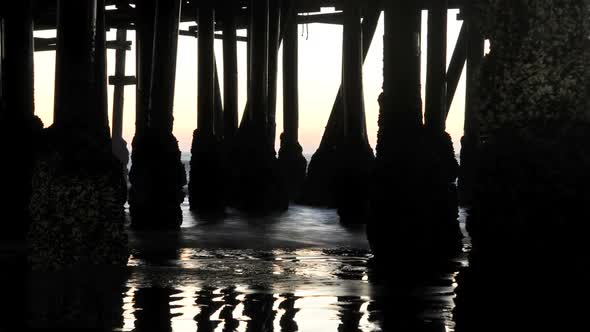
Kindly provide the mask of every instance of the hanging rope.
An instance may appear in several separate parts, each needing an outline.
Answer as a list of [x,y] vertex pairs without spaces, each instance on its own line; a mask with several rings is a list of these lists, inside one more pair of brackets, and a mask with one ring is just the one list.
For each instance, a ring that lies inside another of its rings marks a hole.
[[[301,36],[303,37],[305,32],[306,41],[307,40],[309,39],[309,23],[305,23],[304,25],[304,29],[303,27]],[[306,12],[302,15],[307,16],[310,14]]]

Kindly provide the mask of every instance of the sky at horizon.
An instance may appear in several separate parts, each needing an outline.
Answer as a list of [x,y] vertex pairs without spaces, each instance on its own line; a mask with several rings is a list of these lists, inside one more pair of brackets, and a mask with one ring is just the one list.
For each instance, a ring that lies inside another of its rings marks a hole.
[[[299,138],[305,154],[312,154],[318,147],[341,81],[342,26],[322,24],[299,25],[299,79],[300,119]],[[179,36],[174,105],[174,134],[178,140],[181,151],[186,152],[190,151],[192,136],[197,124],[197,39],[192,37]],[[377,122],[379,108],[376,97],[382,92],[383,30],[383,16],[382,14],[363,69],[363,82],[368,135],[371,146],[376,148]],[[55,72],[55,51],[35,52],[35,111],[47,128],[53,121],[53,96]],[[463,71],[447,120],[447,130],[451,136],[457,153],[460,146],[459,141],[463,132],[465,89],[465,75]],[[125,91],[123,135],[129,147],[134,134],[135,114],[135,86],[126,86]],[[239,112],[241,117],[246,101],[246,43],[238,41]],[[448,30],[447,63],[450,59],[463,21],[456,20],[458,10],[448,10]],[[279,51],[279,65],[277,99],[277,151],[279,135],[282,131],[282,47]],[[134,31],[128,31],[127,37],[132,43],[132,49],[126,53],[126,75],[135,75],[135,38]],[[422,92],[424,97],[426,50],[426,35],[427,13],[422,11]],[[223,73],[222,40],[215,39],[216,58],[221,87],[223,87]],[[107,67],[108,75],[114,75],[115,50],[107,50]],[[35,37],[55,37],[55,30],[35,31]],[[109,85],[109,118],[111,117],[113,94],[113,87]],[[112,29],[107,34],[107,40],[115,40],[116,30]],[[184,29],[195,23],[183,23],[180,28]],[[245,35],[246,31],[238,31],[238,35]]]

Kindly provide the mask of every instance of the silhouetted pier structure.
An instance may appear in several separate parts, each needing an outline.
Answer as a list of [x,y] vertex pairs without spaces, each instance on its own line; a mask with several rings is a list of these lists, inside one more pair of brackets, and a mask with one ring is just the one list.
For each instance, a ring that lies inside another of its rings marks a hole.
[[[125,242],[123,232],[125,192],[123,165],[129,157],[122,138],[123,90],[126,85],[136,85],[136,128],[132,144],[129,202],[132,226],[138,229],[177,229],[182,222],[183,188],[187,181],[176,138],[173,134],[173,104],[178,36],[198,37],[198,124],[193,138],[190,182],[187,189],[192,210],[204,214],[221,214],[228,205],[254,214],[287,209],[290,200],[338,208],[343,223],[368,223],[368,237],[376,254],[391,252],[393,247],[405,248],[422,258],[449,254],[459,249],[461,236],[457,222],[457,178],[459,169],[445,122],[465,61],[467,65],[467,98],[460,181],[463,201],[471,204],[477,196],[482,210],[482,191],[473,197],[478,159],[474,157],[482,143],[496,142],[480,138],[480,128],[486,129],[482,137],[496,137],[495,127],[478,123],[483,108],[493,109],[490,103],[480,106],[480,83],[502,69],[482,65],[484,32],[494,38],[491,28],[479,27],[481,12],[470,1],[304,0],[197,1],[175,0],[111,1],[101,0],[73,0],[41,1],[25,0],[0,5],[2,61],[0,68],[1,130],[3,150],[12,160],[1,164],[0,174],[7,199],[1,200],[0,211],[21,216],[5,224],[7,238],[22,238],[29,224],[42,235],[32,247],[47,240],[46,221],[91,225],[102,221],[112,227],[100,237],[98,249],[113,241]],[[308,23],[342,24],[343,28],[342,82],[319,148],[310,161],[308,172],[298,139],[297,25]],[[362,68],[382,10],[385,19],[383,92],[380,97],[379,131],[376,157],[368,142],[363,99]],[[54,125],[42,131],[33,111],[33,51],[56,50]],[[247,105],[242,119],[238,119],[237,42],[248,42],[248,74]],[[280,45],[283,45],[284,119],[280,151],[275,152],[277,76]],[[464,24],[447,70],[446,66],[447,9],[460,8]],[[420,92],[421,12],[428,9],[425,117]],[[136,76],[125,76],[125,52],[132,42],[136,44]],[[115,76],[106,78],[106,48],[116,49]],[[114,85],[113,124],[108,124],[106,84]],[[33,38],[33,30],[57,29],[57,38]],[[223,56],[223,90],[220,86],[215,57]],[[214,39],[223,38],[223,54],[215,54],[213,46]],[[106,41],[106,29],[117,29],[117,40]],[[104,253],[105,260],[124,261],[117,253]],[[180,22],[197,22],[187,30],[179,30]],[[126,30],[135,30],[136,41],[126,40]],[[239,29],[247,29],[247,37],[236,36]],[[334,12],[320,12],[322,7],[334,7]]]
[[[132,145],[129,201],[132,226],[139,229],[176,229],[183,222],[180,206],[184,199],[185,174],[177,141],[173,134],[173,102],[178,36],[198,37],[198,124],[193,138],[190,182],[188,192],[191,209],[202,214],[222,214],[226,206],[233,206],[249,212],[264,213],[288,208],[289,201],[296,200],[311,204],[337,207],[344,223],[366,223],[375,190],[372,178],[380,159],[397,158],[378,146],[377,161],[368,140],[365,118],[362,79],[362,67],[372,41],[381,12],[385,11],[384,87],[381,131],[387,131],[386,113],[392,112],[414,120],[396,123],[401,132],[424,127],[428,135],[420,133],[421,145],[413,148],[436,157],[434,162],[427,157],[410,159],[408,167],[421,167],[432,172],[415,191],[418,196],[426,192],[433,202],[432,216],[442,215],[446,226],[436,228],[456,242],[460,238],[456,220],[456,193],[453,182],[456,170],[453,153],[449,136],[444,133],[446,114],[467,54],[467,43],[459,43],[449,73],[446,69],[446,34],[447,8],[463,8],[460,1],[273,1],[190,1],[178,0],[112,1],[94,0],[72,1],[39,1],[25,0],[16,8],[2,7],[2,74],[3,126],[9,125],[32,141],[33,136],[33,52],[56,50],[55,123],[48,131],[74,145],[63,151],[62,139],[56,139],[45,149],[64,156],[64,163],[56,166],[71,177],[99,171],[90,162],[106,163],[112,157],[105,154],[106,145],[124,166],[130,156],[122,136],[124,86],[136,85],[136,127]],[[320,147],[313,157],[306,177],[306,164],[298,138],[298,64],[297,25],[308,23],[343,24],[342,82]],[[420,12],[429,9],[426,115],[422,123],[420,90]],[[237,42],[248,42],[248,103],[242,119],[238,119]],[[284,117],[280,151],[275,151],[277,77],[279,49],[283,45],[283,73]],[[19,149],[18,169],[3,174],[28,171],[5,188],[9,191],[26,188],[33,171],[33,143]],[[126,52],[134,41],[136,45],[136,76],[125,76]],[[112,125],[107,122],[106,84],[114,85]],[[106,48],[115,49],[115,76],[106,77]],[[28,193],[22,193],[20,203],[9,203],[11,212],[19,207],[24,220],[27,215]],[[32,38],[33,30],[57,29],[57,38]],[[215,56],[223,56],[224,87],[220,89]],[[214,54],[214,38],[223,38],[223,54]],[[409,98],[408,109],[385,109]],[[116,40],[105,41],[105,31],[117,28]],[[120,181],[113,178],[99,187],[106,191]],[[179,30],[180,22],[197,22],[187,30]],[[135,30],[136,41],[127,40],[127,30]],[[237,36],[237,29],[247,29],[248,38]],[[400,5],[412,19],[399,16]],[[320,12],[321,7],[334,7],[334,12]],[[85,149],[94,155],[75,156]],[[418,210],[422,203],[416,201],[409,205]],[[70,166],[79,163],[86,165],[78,170]]]

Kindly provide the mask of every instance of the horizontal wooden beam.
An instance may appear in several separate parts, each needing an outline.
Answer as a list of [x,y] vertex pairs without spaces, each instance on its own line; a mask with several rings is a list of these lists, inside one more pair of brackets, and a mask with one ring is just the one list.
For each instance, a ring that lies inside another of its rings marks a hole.
[[35,37],[34,40],[34,49],[36,52],[49,51],[54,51],[56,50],[57,38],[47,38]]
[[467,56],[467,33],[466,26],[467,25],[463,24],[460,31],[447,72],[447,116],[449,111],[464,67]]
[[[34,47],[36,52],[47,51],[56,51],[57,38],[50,38],[34,37]],[[108,49],[114,49],[131,50],[131,41],[126,41],[122,42],[114,40],[112,41],[106,41],[106,45]]]
[[[196,31],[190,30],[179,30],[179,35],[184,36],[186,36],[198,38],[198,34]],[[241,42],[247,42],[247,37],[243,36],[237,36],[236,39]],[[219,33],[217,33],[213,35],[215,39],[224,39],[223,34]]]
[[108,80],[109,85],[134,85],[138,82],[135,76],[125,76],[121,77],[117,76],[110,76],[109,75]]
[[306,15],[298,15],[296,20],[298,24],[309,24],[313,23],[334,24],[342,24],[343,20],[343,12],[334,12],[332,13],[326,13]]
[[123,50],[127,50],[127,51],[131,50],[131,41],[121,41],[113,40],[111,41],[107,41],[106,43],[106,47],[109,49]]

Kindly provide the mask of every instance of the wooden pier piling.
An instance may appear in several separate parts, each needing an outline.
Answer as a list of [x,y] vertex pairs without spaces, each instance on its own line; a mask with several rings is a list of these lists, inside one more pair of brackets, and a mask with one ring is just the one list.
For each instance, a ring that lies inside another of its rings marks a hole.
[[275,0],[270,2],[269,3],[269,19],[268,64],[268,86],[267,90],[268,98],[268,113],[267,117],[268,125],[268,143],[271,144],[274,148],[276,136],[276,117],[278,73],[278,68],[279,50],[281,42],[281,12],[282,0]]
[[[1,222],[2,231],[0,235],[0,239],[23,240],[30,222],[29,207],[31,192],[31,178],[33,165],[35,139],[42,126],[40,120],[34,116],[33,91],[34,85],[33,64],[33,30],[32,1],[25,0],[11,4],[9,9],[7,3],[0,4],[0,149],[5,158],[0,165],[0,193],[3,198],[0,202],[0,210],[11,217]],[[2,15],[2,13],[8,13],[10,8],[10,15]]]
[[[146,125],[145,132],[138,130],[133,142],[132,157],[132,167],[129,175],[131,186],[129,201],[132,226],[139,229],[174,229],[179,227],[182,222],[182,213],[180,206],[184,199],[183,187],[186,183],[185,169],[180,159],[180,152],[177,141],[172,132],[173,126],[173,108],[178,32],[180,18],[181,0],[157,0],[152,3],[145,3],[154,7],[140,9],[148,19],[142,23],[138,46],[140,61],[138,68],[148,72],[138,72],[138,84],[149,83],[149,87],[143,86],[138,87],[142,99],[138,104],[138,112],[145,112],[137,124]],[[153,31],[151,50],[149,48],[149,31]],[[151,52],[151,63],[148,68],[149,57],[146,55]],[[153,9],[154,17],[152,22],[150,13]],[[152,29],[142,24],[149,25],[151,20]]]
[[467,16],[465,21],[467,38],[466,47],[466,56],[467,60],[466,73],[465,115],[464,124],[464,134],[461,140],[460,165],[460,169],[458,181],[459,191],[459,199],[462,206],[471,206],[473,197],[473,188],[475,180],[475,170],[477,154],[480,139],[479,128],[479,122],[477,113],[480,87],[478,82],[484,53],[484,39],[481,33],[479,23],[471,16]]
[[136,89],[136,121],[135,136],[145,133],[148,126],[149,120],[148,111],[151,92],[153,52],[154,52],[154,32],[156,0],[142,0],[136,4],[136,76],[137,80]]
[[378,261],[394,259],[419,271],[427,269],[440,260],[453,256],[461,247],[461,234],[457,219],[456,191],[454,187],[457,166],[452,151],[450,137],[444,132],[445,108],[446,104],[444,80],[445,69],[444,35],[436,29],[446,29],[446,7],[440,7],[430,13],[435,19],[429,19],[429,39],[430,101],[425,125],[422,120],[422,105],[420,83],[420,44],[421,16],[420,9],[411,0],[388,4],[385,11],[384,61],[384,75],[383,92],[379,99],[380,107],[376,166],[373,176],[373,191],[371,201],[371,215],[367,229],[368,238],[372,249]]
[[269,141],[268,96],[269,20],[269,0],[251,0],[249,11],[250,22],[249,27],[249,61],[248,65],[250,70],[249,79],[247,109],[244,113],[238,133],[238,141],[233,149],[232,164],[235,189],[232,195],[232,200],[235,206],[246,211],[257,213],[265,213],[278,209],[280,200],[280,181],[274,147]]
[[283,126],[283,132],[280,137],[280,147],[278,155],[279,166],[286,192],[285,197],[287,201],[300,199],[306,174],[307,162],[302,153],[303,150],[299,142],[299,85],[298,72],[299,68],[298,59],[298,34],[297,13],[295,9],[295,0],[283,1],[282,27],[284,27],[283,36]]
[[222,13],[223,27],[223,54],[224,66],[223,70],[224,80],[223,92],[224,110],[224,134],[225,146],[229,145],[229,141],[233,139],[236,134],[238,125],[238,75],[237,52],[236,21],[236,3],[230,0]]
[[104,7],[104,0],[58,0],[58,8],[55,95],[55,120],[52,126],[43,131],[38,150],[36,165],[33,175],[33,185],[32,199],[36,203],[30,206],[32,221],[28,234],[29,259],[34,269],[52,269],[92,264],[126,265],[128,256],[126,237],[124,232],[126,189],[123,167],[112,153],[107,111],[106,76],[106,51]]
[[339,162],[337,167],[336,190],[335,198],[341,222],[349,224],[361,224],[366,222],[369,206],[369,187],[368,183],[374,160],[373,150],[368,143],[364,112],[364,99],[362,77],[363,54],[361,20],[361,9],[357,1],[346,1],[344,11],[342,75],[343,123],[343,138],[340,148],[337,153]]
[[[307,204],[321,206],[330,206],[335,207],[335,201],[333,183],[335,182],[333,169],[338,166],[337,152],[338,148],[342,142],[343,135],[344,109],[342,90],[342,83],[336,97],[318,149],[313,155],[310,160],[307,174],[305,181],[301,202]],[[376,30],[381,10],[367,6],[367,11],[364,16],[361,24],[363,56],[363,63],[366,58]]]
[[115,53],[115,82],[112,82],[114,86],[112,113],[112,134],[111,134],[113,145],[112,144],[113,154],[119,159],[126,169],[129,159],[129,152],[127,148],[127,143],[123,138],[123,116],[124,98],[125,78],[126,48],[122,46],[127,40],[127,30],[123,29],[117,29],[116,36],[116,41],[119,43]]
[[446,108],[447,103],[446,94],[446,63],[447,41],[447,0],[434,1],[428,9],[427,42],[426,85],[426,96],[424,121],[426,128],[435,132],[445,132]]
[[189,200],[191,209],[200,213],[222,213],[224,208],[224,193],[223,172],[221,168],[221,156],[220,141],[217,136],[215,123],[216,117],[216,80],[217,76],[214,52],[214,39],[215,11],[211,3],[202,3],[198,10],[198,27],[199,31],[198,44],[198,126],[194,133],[191,151],[191,164],[189,188]]

